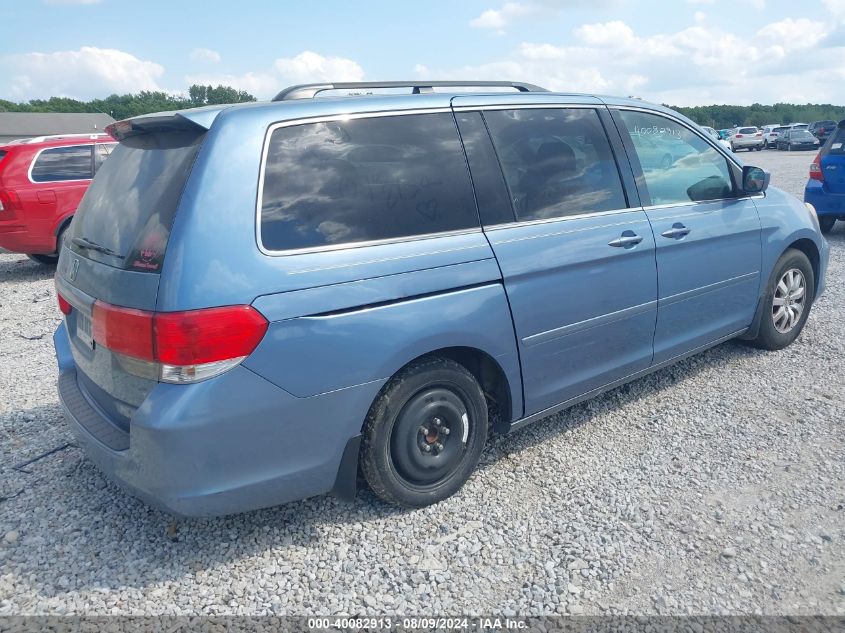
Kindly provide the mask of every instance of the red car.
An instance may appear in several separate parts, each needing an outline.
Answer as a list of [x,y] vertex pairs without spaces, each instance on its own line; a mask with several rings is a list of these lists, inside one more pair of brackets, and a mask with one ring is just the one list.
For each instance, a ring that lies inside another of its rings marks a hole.
[[107,134],[78,134],[42,137],[13,141],[0,145],[0,247],[13,252],[26,254],[32,259],[44,264],[55,264],[58,258],[58,246],[93,176],[116,144],[113,138]]

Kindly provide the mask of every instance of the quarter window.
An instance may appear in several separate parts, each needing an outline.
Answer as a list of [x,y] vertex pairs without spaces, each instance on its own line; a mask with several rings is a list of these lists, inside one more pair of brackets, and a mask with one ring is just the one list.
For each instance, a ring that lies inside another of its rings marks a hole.
[[116,145],[116,143],[105,143],[95,145],[94,162],[94,172],[95,175],[105,160],[111,153]]
[[87,145],[79,146],[59,147],[43,150],[38,156],[31,169],[31,179],[35,182],[51,182],[60,181],[83,180],[92,178],[92,145]]
[[465,159],[452,115],[438,113],[367,118],[296,125],[276,129],[270,137],[261,202],[261,239],[265,248],[272,250],[290,250],[421,235],[479,227],[479,220]]
[[539,220],[627,207],[620,178],[610,145],[597,112],[593,109],[552,108],[488,111],[484,114],[506,179],[518,220]]
[[644,175],[646,185],[653,205],[694,202],[727,198],[733,195],[733,187],[727,159],[705,140],[684,126],[662,116],[635,111],[621,111],[621,117],[630,135]]

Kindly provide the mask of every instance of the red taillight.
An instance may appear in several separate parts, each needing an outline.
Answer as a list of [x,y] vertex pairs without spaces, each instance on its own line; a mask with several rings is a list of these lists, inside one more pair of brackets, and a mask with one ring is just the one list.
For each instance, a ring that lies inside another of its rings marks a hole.
[[194,366],[246,357],[253,351],[266,333],[268,322],[260,312],[248,305],[228,306],[180,312],[153,312],[114,306],[97,300],[92,313],[92,333],[95,341],[112,351],[141,360],[174,366]]
[[810,166],[809,177],[811,179],[820,181],[824,181],[824,174],[821,168],[820,163],[820,155],[817,155],[813,161]]
[[738,133],[738,134],[735,135],[735,138],[743,138],[743,135]]
[[57,292],[57,296],[58,304],[60,311],[65,315],[70,315],[73,309],[71,305],[61,294]]
[[115,306],[97,300],[93,306],[92,315],[92,331],[93,339],[99,344],[114,352],[138,359],[154,362],[153,325],[155,313],[151,312]]
[[251,306],[241,305],[182,312],[156,313],[154,325],[155,360],[168,365],[197,365],[248,356],[258,345],[267,330],[268,323],[264,316]]

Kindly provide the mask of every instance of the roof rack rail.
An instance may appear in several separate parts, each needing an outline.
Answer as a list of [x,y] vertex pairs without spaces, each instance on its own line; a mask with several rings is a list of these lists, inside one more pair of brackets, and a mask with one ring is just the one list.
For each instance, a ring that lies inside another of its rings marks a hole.
[[351,90],[391,88],[412,88],[412,94],[421,94],[432,93],[434,88],[439,87],[504,87],[513,88],[520,92],[548,92],[544,88],[524,82],[498,81],[387,81],[383,82],[354,82],[320,83],[295,85],[284,89],[275,96],[271,101],[279,101],[314,98],[320,93],[329,90]]

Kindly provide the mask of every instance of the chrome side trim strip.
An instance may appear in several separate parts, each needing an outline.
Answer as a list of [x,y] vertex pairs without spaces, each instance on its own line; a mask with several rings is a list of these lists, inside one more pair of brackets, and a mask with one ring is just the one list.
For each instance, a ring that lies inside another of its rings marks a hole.
[[85,182],[92,180],[92,178],[77,179],[59,180],[33,181],[32,176],[32,171],[37,161],[44,152],[49,150],[79,147],[89,147],[92,153],[92,160],[91,167],[93,173],[93,148],[98,143],[82,143],[70,145],[62,145],[51,147],[46,147],[39,150],[31,161],[27,173],[28,180],[33,184],[62,183]]
[[594,212],[588,212],[557,217],[531,220],[517,220],[509,222],[492,225],[486,225],[483,230],[487,232],[510,228],[555,223],[582,219],[616,215],[626,213],[643,211],[640,207],[631,207],[604,211]]
[[538,412],[525,417],[512,423],[508,432],[514,432],[530,424],[555,414],[579,403],[597,396],[604,392],[650,374],[663,368],[741,335],[749,329],[744,328],[719,338],[714,341],[700,346],[688,352],[673,357],[643,370],[636,372],[617,380],[610,382],[605,385]]
[[655,300],[609,313],[529,336],[522,339],[523,346],[529,347],[551,341],[599,326],[614,323],[637,315],[656,310],[659,301]]
[[748,273],[707,285],[696,288],[659,299],[659,306],[662,307],[674,304],[704,294],[719,290],[751,279],[759,275],[759,271]]

